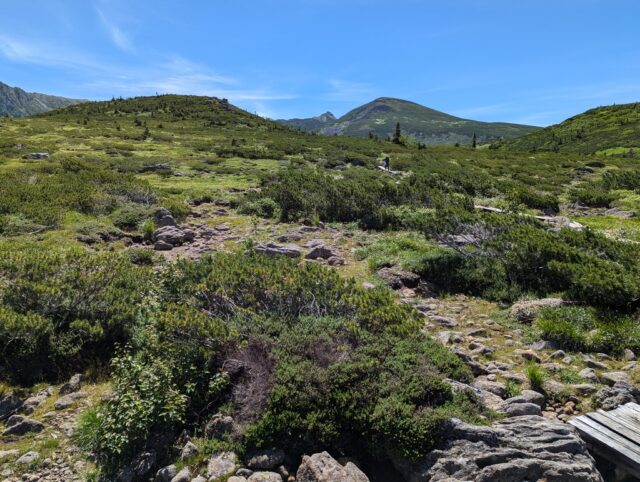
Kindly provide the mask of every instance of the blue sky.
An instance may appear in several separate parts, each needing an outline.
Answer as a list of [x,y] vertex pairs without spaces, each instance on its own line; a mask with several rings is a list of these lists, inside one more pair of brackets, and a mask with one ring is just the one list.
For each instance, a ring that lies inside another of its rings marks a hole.
[[243,108],[270,117],[306,117],[330,110],[338,115],[381,95],[409,99],[455,115],[486,121],[505,121],[547,125],[599,105],[640,101],[640,3],[636,0],[139,0],[0,0],[0,81],[34,91],[91,99],[163,93],[186,93],[226,97]]

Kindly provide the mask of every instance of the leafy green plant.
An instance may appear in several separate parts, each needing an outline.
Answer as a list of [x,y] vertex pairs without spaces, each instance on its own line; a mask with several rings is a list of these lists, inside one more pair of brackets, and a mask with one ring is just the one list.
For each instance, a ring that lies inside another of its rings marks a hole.
[[530,362],[527,366],[525,370],[525,374],[528,380],[532,390],[541,391],[546,377],[544,370],[538,364],[534,362]]

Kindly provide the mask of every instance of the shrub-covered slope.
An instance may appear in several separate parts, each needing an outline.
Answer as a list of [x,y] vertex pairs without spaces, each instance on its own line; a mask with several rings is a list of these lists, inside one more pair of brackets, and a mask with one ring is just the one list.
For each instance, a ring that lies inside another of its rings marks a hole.
[[625,104],[601,107],[589,110],[582,114],[570,118],[561,123],[529,134],[518,138],[506,141],[500,144],[514,150],[537,152],[541,151],[568,152],[586,154],[591,154],[601,152],[607,154],[635,155],[632,149],[640,147],[640,103]]

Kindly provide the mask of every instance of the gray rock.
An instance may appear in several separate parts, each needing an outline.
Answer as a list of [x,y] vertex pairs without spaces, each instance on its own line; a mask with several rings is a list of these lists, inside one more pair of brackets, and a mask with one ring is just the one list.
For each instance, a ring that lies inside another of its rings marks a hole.
[[262,471],[260,472],[255,472],[248,478],[248,482],[282,482],[282,478],[279,473]]
[[520,403],[534,404],[542,408],[545,402],[545,396],[538,392],[531,390],[522,390],[519,395],[510,398],[505,401],[513,404]]
[[179,471],[171,480],[170,482],[190,482],[190,481],[192,477],[191,471],[189,467],[185,467]]
[[551,354],[550,357],[550,358],[557,359],[563,359],[566,357],[566,353],[562,350],[557,350]]
[[502,398],[506,397],[506,387],[503,383],[485,380],[480,379],[476,379],[471,385],[472,387],[487,391],[496,395]]
[[54,404],[54,408],[57,410],[62,410],[68,408],[74,404],[77,400],[82,399],[87,397],[87,393],[80,391],[78,392],[74,392],[64,396],[58,399]]
[[253,473],[253,471],[247,468],[243,468],[245,467],[241,468],[240,468],[237,470],[235,475],[241,477],[247,478],[251,476]]
[[542,299],[520,301],[511,306],[511,316],[521,323],[531,323],[539,312],[544,308],[561,306],[565,304],[564,300],[557,298],[546,298]]
[[65,395],[74,392],[78,391],[81,387],[81,385],[84,380],[84,374],[77,373],[72,376],[67,383],[66,383],[60,388],[59,392],[61,395]]
[[378,275],[388,286],[395,290],[405,288],[413,288],[417,287],[420,281],[420,276],[411,272],[403,270],[397,267],[388,267],[380,269],[377,273]]
[[617,382],[621,382],[630,383],[631,381],[629,376],[626,372],[622,371],[616,371],[612,372],[608,372],[602,373],[601,372],[600,379],[602,383],[610,386],[614,386]]
[[630,402],[640,403],[640,390],[636,387],[628,383],[618,381],[611,387],[605,387],[596,393],[595,398],[596,405],[600,406],[604,410],[612,410],[620,406]]
[[572,385],[572,389],[574,390],[576,394],[583,397],[588,396],[596,392],[598,390],[597,389],[594,385],[586,383],[584,384],[578,384]]
[[226,481],[229,482],[246,482],[247,480],[247,478],[240,476],[232,476]]
[[305,257],[307,259],[328,259],[336,255],[331,248],[325,245],[319,245],[314,247],[309,251]]
[[6,428],[2,434],[3,435],[22,435],[33,432],[39,432],[43,430],[44,426],[41,422],[19,415],[13,415],[6,421]]
[[625,360],[630,361],[636,361],[636,357],[635,353],[631,350],[627,348],[625,349],[624,350],[624,356]]
[[604,363],[600,362],[589,357],[585,357],[584,361],[587,367],[595,369],[606,370],[608,369],[608,366]]
[[0,419],[6,418],[16,412],[23,404],[23,400],[19,397],[14,392],[10,392],[10,393],[4,396],[0,401]]
[[208,480],[224,477],[234,473],[238,466],[238,458],[236,454],[232,452],[220,452],[211,456],[208,462],[206,476],[210,479]]
[[327,263],[331,266],[341,266],[345,264],[345,260],[342,258],[338,256],[331,256],[327,261]]
[[155,477],[154,482],[170,482],[178,473],[176,465],[169,465],[158,470]]
[[205,428],[205,436],[208,438],[219,438],[226,434],[230,434],[234,433],[236,429],[233,418],[229,416],[225,416],[220,413],[217,413],[210,419]]
[[26,414],[30,414],[50,396],[54,393],[51,387],[47,387],[32,395],[25,400],[21,408],[21,411]]
[[34,160],[41,160],[48,159],[50,158],[50,154],[45,152],[40,152],[42,153],[30,153],[23,156],[23,159]]
[[164,241],[156,241],[154,244],[154,250],[159,251],[168,251],[172,250],[174,246]]
[[194,444],[192,442],[188,441],[184,446],[181,451],[180,458],[181,460],[187,459],[195,455],[199,452],[198,447]]
[[261,450],[252,452],[247,456],[246,463],[247,467],[252,470],[268,470],[273,469],[284,462],[285,454],[282,450]]
[[259,246],[255,248],[255,251],[269,256],[284,256],[289,258],[296,259],[300,258],[302,253],[301,248],[294,244],[282,244],[282,245],[270,242]]
[[173,246],[179,246],[183,244],[186,240],[184,231],[179,228],[175,226],[164,226],[157,229],[153,234],[153,241],[156,243],[161,242],[161,241]]
[[433,315],[429,314],[428,317],[430,320],[441,325],[442,326],[450,328],[456,327],[458,324],[456,320],[452,318],[437,315]]
[[453,419],[447,431],[449,435],[442,449],[430,452],[421,463],[413,464],[398,459],[393,462],[404,475],[406,480],[413,482],[443,481],[452,482],[470,481],[481,482],[518,482],[544,480],[551,482],[603,482],[585,445],[571,426],[536,416],[519,416],[495,422],[492,427],[475,427]]
[[16,463],[22,465],[27,465],[31,464],[35,462],[40,458],[40,454],[38,452],[34,451],[29,451],[17,459]]
[[192,479],[191,478],[191,482],[207,482],[207,479],[204,477],[200,475],[196,477]]
[[147,452],[143,452],[138,455],[132,463],[132,469],[136,476],[143,477],[151,472],[155,465],[157,459],[155,451],[149,451]]
[[592,383],[600,383],[600,381],[595,371],[591,368],[586,368],[582,370],[578,373],[580,377]]
[[175,219],[171,214],[170,211],[165,208],[159,208],[154,214],[154,219],[156,228],[161,228],[167,226],[178,227],[177,223]]
[[506,400],[503,404],[502,408],[499,412],[504,413],[507,417],[513,417],[529,415],[534,416],[542,416],[541,406],[533,403],[514,403],[509,401],[511,400]]
[[535,342],[530,345],[533,350],[556,350],[558,347],[556,343],[548,340],[541,340]]
[[296,480],[298,482],[369,482],[369,478],[353,464],[348,464],[348,468],[341,465],[326,452],[323,452],[303,457],[302,463],[297,471]]

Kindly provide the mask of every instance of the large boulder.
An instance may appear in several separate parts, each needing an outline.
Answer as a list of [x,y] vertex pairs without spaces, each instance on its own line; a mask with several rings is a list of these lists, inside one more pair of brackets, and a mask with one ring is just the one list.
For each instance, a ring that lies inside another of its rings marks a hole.
[[448,437],[442,449],[432,451],[418,465],[396,460],[396,465],[409,482],[447,481],[452,482],[472,481],[479,482],[520,482],[544,480],[548,482],[604,482],[584,444],[571,426],[536,416],[519,416],[495,422],[492,427],[476,427],[455,419],[451,420],[446,431]]
[[282,482],[282,478],[280,474],[274,472],[261,471],[255,472],[248,478],[248,482]]
[[325,245],[321,244],[314,247],[309,251],[305,257],[307,259],[328,259],[334,256],[335,254],[331,248]]
[[233,418],[230,416],[225,416],[218,412],[217,414],[213,415],[205,427],[205,436],[209,438],[221,438],[224,434],[229,434],[233,435],[237,432],[237,428]]
[[297,472],[296,481],[301,482],[369,482],[368,477],[356,466],[350,462],[343,466],[334,459],[330,454],[326,452],[313,454],[312,456],[305,456]]
[[47,387],[30,396],[25,400],[21,408],[22,413],[30,414],[39,406],[49,397],[54,393],[51,387]]
[[170,211],[165,208],[159,208],[154,214],[154,219],[156,228],[161,228],[167,226],[177,227],[178,225],[175,219],[171,214]]
[[296,259],[300,258],[302,253],[301,248],[294,244],[279,244],[270,242],[259,246],[255,248],[255,251],[269,256],[274,256],[278,255],[283,256],[290,258]]
[[162,242],[166,243],[172,246],[178,246],[183,244],[186,240],[184,231],[179,228],[175,226],[164,226],[157,229],[153,234],[153,239],[155,243]]
[[69,381],[62,385],[59,391],[60,395],[65,395],[74,392],[78,391],[81,387],[82,383],[84,380],[84,375],[77,373],[72,376]]

